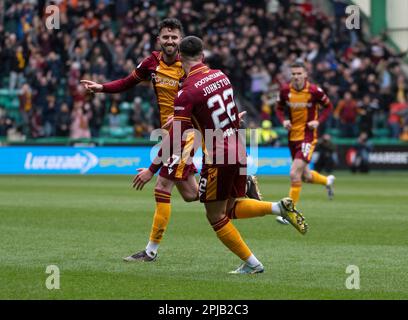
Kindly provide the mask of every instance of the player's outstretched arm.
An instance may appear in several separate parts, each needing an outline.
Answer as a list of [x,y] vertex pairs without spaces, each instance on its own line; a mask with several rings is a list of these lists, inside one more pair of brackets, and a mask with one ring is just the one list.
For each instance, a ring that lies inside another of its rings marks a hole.
[[85,80],[80,80],[80,83],[83,84],[86,89],[91,92],[102,92],[103,88],[103,85],[93,81],[87,80],[83,79]]
[[119,93],[127,90],[133,86],[138,84],[141,80],[132,72],[131,74],[124,78],[101,84],[88,80],[81,80],[80,83],[84,85],[87,90],[93,92],[115,93]]

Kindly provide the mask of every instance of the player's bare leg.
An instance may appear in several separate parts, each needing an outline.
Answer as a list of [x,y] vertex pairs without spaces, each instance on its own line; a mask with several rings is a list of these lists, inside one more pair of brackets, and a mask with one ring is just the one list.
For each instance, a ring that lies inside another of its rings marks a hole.
[[187,179],[188,180],[180,181],[176,181],[175,184],[181,196],[183,197],[184,201],[189,202],[197,201],[199,199],[198,192],[198,185],[195,177],[194,174],[190,174]]
[[217,235],[217,236],[224,245],[241,259],[245,262],[237,269],[231,272],[237,274],[262,273],[264,270],[262,263],[254,256],[242,238],[239,232],[231,222],[226,213],[227,200],[222,201],[217,201],[205,203],[207,218]]
[[171,213],[171,205],[170,203],[171,193],[174,186],[174,182],[159,175],[156,182],[155,189],[156,208],[154,214],[151,232],[149,241],[145,249],[129,256],[124,258],[124,261],[131,262],[136,261],[151,262],[156,260],[158,248],[169,221]]

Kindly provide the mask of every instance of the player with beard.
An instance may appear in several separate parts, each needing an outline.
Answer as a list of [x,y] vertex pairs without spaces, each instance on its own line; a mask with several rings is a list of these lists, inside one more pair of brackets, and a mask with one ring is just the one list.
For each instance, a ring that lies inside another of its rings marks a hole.
[[[161,127],[166,129],[170,126],[174,112],[174,100],[179,89],[180,82],[185,75],[179,57],[178,48],[183,35],[183,27],[177,19],[167,18],[160,22],[158,28],[159,32],[157,41],[161,48],[161,51],[153,51],[151,55],[143,60],[132,73],[125,78],[101,84],[88,80],[80,80],[88,90],[93,92],[116,93],[122,92],[143,81],[151,81],[156,95],[160,116]],[[126,262],[139,261],[149,262],[156,260],[158,248],[170,219],[171,211],[171,190],[175,184],[185,202],[198,201],[198,186],[194,175],[197,171],[193,163],[185,163],[170,177],[162,174],[158,176],[154,191],[156,206],[149,240],[145,249],[124,258]],[[247,191],[247,195],[252,198],[260,198],[256,181],[249,177]],[[147,169],[139,169],[139,173],[149,173]]]
[[[286,219],[302,234],[306,233],[308,227],[302,214],[295,209],[292,199],[285,198],[277,202],[270,202],[251,199],[242,199],[245,195],[246,175],[246,153],[245,144],[239,134],[239,118],[238,109],[234,100],[234,93],[229,79],[222,71],[211,69],[203,63],[203,45],[202,40],[194,36],[188,36],[180,42],[180,53],[182,64],[187,76],[175,100],[175,107],[173,125],[168,136],[164,140],[158,155],[148,170],[150,174],[146,173],[140,174],[136,177],[136,188],[141,189],[151,178],[154,172],[160,169],[160,174],[170,175],[184,165],[179,159],[188,158],[192,155],[190,146],[187,138],[191,133],[196,135],[196,142],[202,142],[203,154],[203,167],[200,174],[199,189],[200,202],[204,203],[208,220],[220,241],[232,252],[244,262],[237,269],[231,272],[235,274],[247,274],[262,273],[264,268],[261,262],[256,258],[243,239],[231,220],[259,217],[269,215],[278,215]],[[166,152],[172,156],[168,159],[162,154]],[[196,128],[199,132],[190,130]]]

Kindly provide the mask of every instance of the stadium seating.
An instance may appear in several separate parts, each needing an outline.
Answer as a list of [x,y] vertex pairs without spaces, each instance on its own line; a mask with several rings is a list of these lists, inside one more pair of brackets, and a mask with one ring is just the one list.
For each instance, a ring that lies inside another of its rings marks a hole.
[[[59,103],[63,101],[68,103],[71,109],[75,94],[75,84],[84,76],[96,79],[100,82],[112,80],[128,73],[153,49],[159,19],[170,15],[180,19],[189,33],[197,34],[203,38],[208,49],[207,62],[223,70],[230,78],[236,90],[237,103],[241,96],[247,98],[237,105],[244,105],[248,109],[247,118],[258,123],[260,114],[252,90],[252,81],[260,81],[255,75],[253,70],[246,65],[246,61],[256,61],[257,68],[266,69],[270,78],[264,86],[267,94],[274,96],[282,83],[288,81],[287,67],[293,58],[288,51],[290,46],[284,44],[299,36],[299,30],[310,30],[305,36],[305,45],[292,44],[298,55],[309,61],[311,78],[321,77],[318,82],[324,87],[327,82],[323,75],[340,63],[352,72],[353,57],[348,57],[350,52],[354,50],[363,58],[373,59],[369,53],[381,46],[383,54],[382,58],[386,66],[402,64],[401,54],[390,50],[382,40],[378,40],[365,33],[357,33],[339,28],[331,28],[330,23],[325,17],[330,11],[331,3],[324,8],[314,4],[312,19],[306,18],[309,13],[300,7],[283,5],[283,1],[279,1],[283,11],[279,13],[266,6],[258,5],[262,10],[251,10],[259,7],[250,1],[244,3],[231,1],[206,1],[215,5],[224,13],[227,3],[237,12],[252,12],[248,21],[238,24],[239,19],[222,19],[212,22],[206,18],[212,6],[197,2],[191,3],[190,12],[197,17],[197,23],[193,24],[180,12],[170,12],[164,3],[157,8],[157,19],[153,19],[149,14],[149,4],[129,8],[133,17],[144,17],[135,28],[129,27],[132,23],[126,19],[120,19],[114,11],[101,25],[97,34],[89,33],[66,33],[66,28],[61,30],[67,38],[67,43],[58,42],[54,34],[50,32],[50,39],[61,46],[57,48],[49,47],[48,52],[44,52],[37,39],[39,35],[34,34],[34,52],[27,53],[25,67],[16,86],[25,81],[31,86],[35,95],[38,79],[45,75],[49,80],[50,72],[58,74],[52,81],[52,89],[48,89],[47,94],[53,94]],[[147,125],[144,129],[157,126],[157,115],[151,116],[154,92],[147,86],[138,86],[120,97],[119,128],[109,128],[108,110],[106,110],[101,135],[108,138],[131,138],[135,135],[132,123],[133,119],[129,119],[135,97],[141,97],[142,114],[147,116],[141,120]],[[9,90],[11,73],[0,73],[0,104],[15,121],[15,126],[21,130],[22,124],[19,109],[18,90]],[[384,116],[379,124],[374,123],[373,138],[384,141],[390,136],[387,126],[388,106],[383,104]],[[311,55],[306,44],[315,41],[324,43],[328,39],[332,42],[330,55],[324,46],[320,46],[318,54]],[[17,34],[17,24],[6,14],[4,24],[6,34]],[[273,127],[280,139],[280,145],[287,142],[287,133],[283,127]],[[70,17],[70,23],[77,28],[82,27],[83,17],[79,15]],[[75,56],[75,47],[81,43],[91,50],[80,56]],[[339,83],[345,83],[344,75],[338,69],[332,84],[339,87]],[[33,15],[39,15],[35,2],[24,6],[24,10]],[[337,126],[325,129],[335,139],[341,139],[341,134]],[[100,57],[108,64],[107,70],[102,70],[94,63]],[[125,53],[123,63],[117,63],[114,58],[116,50]],[[16,42],[28,48],[27,38],[20,34]],[[135,47],[133,43],[143,42],[142,37],[150,34],[150,42]],[[360,82],[364,83],[370,72],[362,69]],[[98,57],[93,56],[93,50],[97,45],[107,50],[101,50]],[[96,16],[104,16],[99,7],[94,9]],[[381,74],[376,71],[377,85],[381,84]],[[391,83],[399,76],[390,71]],[[115,42],[111,43],[105,39],[111,33]],[[105,98],[106,109],[110,107],[110,97]],[[254,45],[258,35],[263,42],[259,45]],[[298,23],[299,28],[291,28],[292,20]],[[237,43],[249,43],[245,48],[240,48]],[[327,32],[318,33],[321,29],[327,31],[328,38],[321,37]],[[242,34],[241,30],[252,29],[248,34]],[[272,33],[270,27],[271,23],[277,26]],[[78,63],[80,70],[74,68],[74,62]],[[42,61],[34,54],[37,49]],[[55,53],[54,58],[48,57],[51,52]],[[260,50],[251,52],[257,46]],[[4,69],[11,70],[11,64],[6,69],[3,64]],[[218,47],[226,50],[218,52]],[[392,86],[392,96],[396,96]],[[48,31],[42,28],[40,33]],[[42,110],[42,106],[33,105]],[[223,30],[217,34],[216,29]],[[362,97],[355,97],[358,101]],[[17,3],[23,0],[12,1]]]

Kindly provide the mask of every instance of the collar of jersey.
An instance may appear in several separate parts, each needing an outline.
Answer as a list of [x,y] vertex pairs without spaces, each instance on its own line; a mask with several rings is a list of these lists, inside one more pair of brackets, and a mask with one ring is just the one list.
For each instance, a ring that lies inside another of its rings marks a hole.
[[162,61],[165,65],[170,66],[174,65],[175,63],[180,62],[180,58],[179,53],[177,54],[176,59],[173,63],[169,65],[169,64],[166,63],[163,57],[163,53],[164,52],[160,51],[158,57],[157,56],[158,61]]
[[290,85],[290,89],[295,91],[297,92],[301,92],[309,89],[310,85],[310,82],[308,81],[306,81],[304,87],[299,91],[295,89],[292,85],[291,83]]
[[196,65],[191,68],[189,73],[187,77],[190,77],[192,75],[209,69],[204,63],[200,63]]

